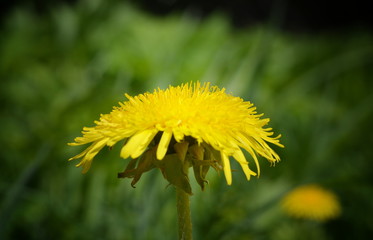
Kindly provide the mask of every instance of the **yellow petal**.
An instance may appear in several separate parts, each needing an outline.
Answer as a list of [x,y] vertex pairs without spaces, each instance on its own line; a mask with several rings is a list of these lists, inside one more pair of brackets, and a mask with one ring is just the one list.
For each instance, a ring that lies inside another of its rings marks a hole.
[[[87,149],[89,149],[86,153],[81,161],[81,162],[76,165],[78,167],[83,166],[83,170],[82,173],[86,173],[89,169],[91,165],[91,163],[93,159],[97,154],[105,145],[107,143],[107,139],[106,138],[99,141],[92,143],[92,145]],[[80,153],[78,156],[81,155]]]
[[247,180],[250,180],[251,175],[252,176],[256,176],[257,174],[251,170],[249,169],[247,160],[246,159],[244,155],[241,150],[237,150],[233,156],[241,166],[246,176]]
[[184,138],[184,135],[182,131],[178,130],[173,130],[174,137],[177,142],[181,142]]
[[167,152],[170,141],[172,137],[172,131],[164,131],[164,133],[162,135],[160,142],[159,142],[156,154],[158,160],[159,160],[163,159]]
[[253,149],[251,145],[249,140],[244,136],[242,134],[238,134],[237,136],[242,144],[244,149],[249,152],[249,153],[253,158],[256,165],[257,170],[257,174],[259,177],[260,173],[260,167],[259,162],[257,158],[256,154]]
[[87,173],[91,166],[92,160],[88,161],[87,161],[83,163],[83,168],[82,172],[83,174]]
[[86,149],[80,153],[75,156],[68,159],[68,161],[69,161],[80,158],[86,155],[87,151],[88,153],[89,151],[93,146],[93,144],[90,145],[92,146],[90,146]]
[[257,171],[258,178],[260,175],[260,167],[258,159],[255,153],[251,147],[250,147],[246,149],[250,154],[253,158],[256,165]]
[[149,129],[151,130],[146,130],[138,133],[132,136],[126,144],[121,150],[121,152],[120,156],[123,158],[128,158],[130,155],[132,158],[136,158],[140,156],[146,149],[149,144],[153,139],[156,134],[157,134],[158,130],[154,129]]
[[223,165],[225,177],[226,177],[227,184],[230,185],[232,184],[232,176],[230,164],[228,156],[222,152],[221,153],[221,157]]

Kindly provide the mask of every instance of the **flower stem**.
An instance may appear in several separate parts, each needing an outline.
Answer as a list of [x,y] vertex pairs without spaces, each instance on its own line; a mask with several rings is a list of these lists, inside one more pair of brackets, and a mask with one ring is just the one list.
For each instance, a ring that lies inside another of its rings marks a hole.
[[189,194],[185,192],[185,191],[178,187],[176,187],[176,191],[177,211],[178,215],[179,233],[179,240],[192,240],[192,226],[190,208],[190,203]]

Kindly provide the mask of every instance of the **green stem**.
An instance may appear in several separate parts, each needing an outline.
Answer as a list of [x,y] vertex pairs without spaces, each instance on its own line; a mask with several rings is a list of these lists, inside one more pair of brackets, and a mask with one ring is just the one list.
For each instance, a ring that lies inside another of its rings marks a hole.
[[176,187],[176,191],[177,211],[178,215],[179,233],[179,239],[182,240],[192,240],[192,224],[191,220],[190,203],[189,194],[180,188]]

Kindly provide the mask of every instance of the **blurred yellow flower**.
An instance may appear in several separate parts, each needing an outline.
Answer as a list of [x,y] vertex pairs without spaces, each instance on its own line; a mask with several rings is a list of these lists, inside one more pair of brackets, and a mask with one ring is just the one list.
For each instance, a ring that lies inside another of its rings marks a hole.
[[279,142],[278,137],[271,137],[273,133],[271,128],[262,128],[268,123],[269,119],[259,119],[263,114],[257,114],[252,103],[244,101],[240,98],[226,93],[224,89],[220,89],[207,83],[203,84],[196,82],[175,87],[171,86],[165,90],[157,89],[152,93],[146,93],[133,97],[126,94],[128,101],[119,103],[120,107],[115,107],[110,114],[102,114],[99,121],[95,121],[96,126],[83,128],[82,137],[75,138],[75,142],[68,144],[73,146],[92,143],[87,149],[69,160],[83,158],[77,166],[83,166],[83,173],[87,172],[95,155],[105,146],[111,147],[120,140],[127,139],[119,154],[123,158],[132,158],[125,171],[117,176],[133,178],[132,186],[138,181],[143,173],[153,168],[160,168],[164,176],[170,183],[180,187],[187,192],[191,193],[187,171],[192,166],[196,179],[203,189],[205,181],[205,177],[210,167],[224,171],[226,181],[230,185],[232,181],[231,169],[229,159],[231,155],[240,164],[248,180],[257,174],[250,169],[241,148],[246,150],[254,159],[259,174],[259,164],[256,154],[263,156],[271,162],[279,162],[279,156],[268,146],[267,142],[283,147]]
[[317,185],[311,184],[313,185],[305,185],[297,188],[292,191],[285,196],[282,201],[282,207],[285,213],[293,217],[313,220],[320,221],[325,221],[336,217],[340,215],[341,211],[341,207],[339,202],[335,194]]

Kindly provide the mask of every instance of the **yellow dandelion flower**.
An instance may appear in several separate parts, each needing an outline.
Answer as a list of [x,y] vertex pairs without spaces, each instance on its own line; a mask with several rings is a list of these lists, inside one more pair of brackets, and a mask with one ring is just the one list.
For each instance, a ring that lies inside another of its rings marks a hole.
[[[126,140],[120,154],[122,158],[132,158],[124,172],[118,174],[119,177],[126,177],[133,178],[132,185],[138,181],[143,173],[154,168],[159,168],[166,179],[171,183],[191,193],[187,171],[192,166],[197,181],[203,189],[207,172],[210,167],[224,171],[226,180],[229,185],[233,182],[229,157],[233,157],[241,166],[248,180],[260,173],[257,154],[266,158],[273,163],[279,161],[279,157],[266,143],[270,143],[283,147],[279,142],[278,137],[272,137],[273,133],[271,128],[262,128],[268,123],[269,119],[259,119],[263,114],[257,114],[253,104],[242,99],[226,93],[225,89],[221,89],[208,83],[202,84],[195,82],[175,87],[171,86],[165,90],[157,89],[152,93],[146,93],[133,97],[125,94],[128,100],[124,102],[120,102],[118,107],[114,107],[110,114],[102,114],[99,121],[95,121],[96,126],[83,128],[82,137],[75,138],[75,142],[68,144],[73,146],[87,144],[91,144],[87,149],[69,160],[83,158],[77,166],[83,166],[83,173],[87,172],[95,155],[105,146],[111,147],[121,140]],[[251,170],[241,149],[246,150],[253,158],[257,168],[257,173]]]
[[313,185],[307,185],[296,188],[285,196],[282,201],[282,207],[284,212],[293,217],[298,218],[309,219],[319,221],[325,221],[336,217],[340,215],[341,211],[341,207],[339,202],[335,194],[317,185],[311,184]]

